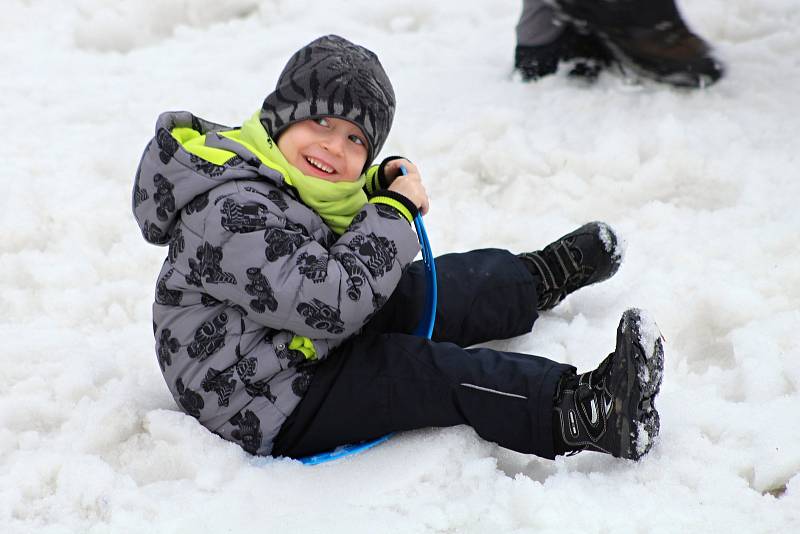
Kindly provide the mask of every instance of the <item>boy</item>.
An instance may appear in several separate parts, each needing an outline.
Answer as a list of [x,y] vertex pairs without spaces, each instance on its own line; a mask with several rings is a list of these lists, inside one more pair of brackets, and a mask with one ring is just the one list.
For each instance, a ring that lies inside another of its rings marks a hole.
[[424,303],[425,276],[420,262],[411,263],[420,249],[410,221],[428,211],[428,198],[415,165],[396,156],[371,166],[391,127],[395,103],[393,89],[375,54],[338,36],[325,36],[310,43],[291,58],[261,110],[236,130],[211,123],[184,112],[162,114],[137,172],[133,196],[133,211],[147,241],[170,246],[157,283],[153,323],[159,365],[178,405],[212,431],[254,454],[299,457],[398,431],[430,426],[471,425],[485,438],[512,449],[545,457],[586,449],[636,459],[648,451],[659,428],[653,402],[661,380],[663,361],[658,329],[639,310],[627,310],[619,325],[616,350],[594,372],[577,375],[573,367],[532,356],[461,347],[529,332],[539,310],[550,309],[574,289],[612,277],[620,263],[615,234],[603,223],[589,223],[540,251],[518,255],[491,249],[437,257],[439,300],[433,341],[411,335]]

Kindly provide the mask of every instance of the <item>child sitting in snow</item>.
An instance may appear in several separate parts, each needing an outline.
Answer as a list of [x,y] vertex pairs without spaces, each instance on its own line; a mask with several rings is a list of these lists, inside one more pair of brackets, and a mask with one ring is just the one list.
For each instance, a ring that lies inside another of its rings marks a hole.
[[641,310],[626,310],[618,326],[616,349],[591,372],[576,375],[576,368],[540,357],[466,346],[529,333],[539,311],[552,308],[571,292],[613,276],[621,261],[615,233],[604,223],[588,223],[539,251],[517,255],[493,248],[437,257],[439,303],[432,340],[412,335],[425,303],[425,274],[422,262],[412,262],[420,249],[411,221],[428,210],[428,199],[417,168],[407,159],[391,157],[372,165],[389,132],[396,106],[392,86],[375,54],[334,35],[319,38],[295,53],[261,108],[239,128],[228,128],[183,112],[162,113],[137,171],[132,206],[146,241],[170,247],[157,281],[153,324],[158,362],[169,388],[181,408],[213,432],[255,454],[300,457],[403,430],[468,424],[485,439],[514,450],[546,457],[587,449],[635,460],[648,451],[660,427],[653,401],[661,382],[663,355],[659,331]]

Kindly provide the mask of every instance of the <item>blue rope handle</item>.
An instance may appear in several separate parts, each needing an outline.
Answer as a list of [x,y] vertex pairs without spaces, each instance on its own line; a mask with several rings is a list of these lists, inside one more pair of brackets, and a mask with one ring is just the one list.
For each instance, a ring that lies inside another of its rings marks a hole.
[[[435,321],[438,297],[437,282],[434,257],[431,250],[426,230],[422,220],[422,216],[418,213],[414,218],[414,222],[421,248],[426,274],[426,301],[423,316],[413,334],[431,339]],[[310,456],[299,459],[304,465],[315,465],[327,462],[368,450],[388,440],[394,433],[390,433],[377,439],[356,444],[343,445],[331,451]],[[407,175],[407,169],[402,164],[400,168],[402,175]]]
[[[414,218],[414,222],[421,248],[426,274],[426,301],[422,319],[414,331],[414,335],[423,336],[431,340],[435,323],[438,295],[435,262],[421,214],[418,213]],[[400,169],[403,175],[408,174],[405,166],[401,165]]]

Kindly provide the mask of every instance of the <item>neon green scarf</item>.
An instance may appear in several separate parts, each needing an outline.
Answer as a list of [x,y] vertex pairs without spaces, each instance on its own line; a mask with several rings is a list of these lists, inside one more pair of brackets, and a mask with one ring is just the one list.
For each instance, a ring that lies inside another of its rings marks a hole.
[[302,201],[319,215],[334,232],[341,235],[349,226],[353,218],[367,202],[367,197],[363,189],[366,177],[362,174],[356,182],[329,182],[323,179],[305,175],[286,160],[259,120],[259,112],[257,112],[245,122],[239,131],[225,132],[225,136],[239,142],[259,157],[264,164],[282,173],[287,183],[297,189]]

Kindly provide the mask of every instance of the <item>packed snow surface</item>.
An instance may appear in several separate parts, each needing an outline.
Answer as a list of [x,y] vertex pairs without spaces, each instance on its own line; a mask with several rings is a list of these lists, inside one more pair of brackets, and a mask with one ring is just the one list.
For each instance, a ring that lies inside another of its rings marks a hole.
[[[729,69],[724,81],[704,91],[686,91],[606,73],[591,87],[559,75],[526,85],[511,75],[518,1],[431,0],[271,0],[99,1],[5,0],[0,21],[0,123],[5,124],[0,174],[0,523],[3,533],[116,532],[490,533],[607,532],[800,532],[800,161],[800,4],[795,0],[697,0],[680,4],[692,26],[712,42]],[[166,250],[145,244],[132,218],[130,193],[136,165],[160,111],[186,109],[215,122],[238,125],[260,106],[292,51],[325,33],[336,33],[376,50],[393,81],[398,99],[395,126],[382,155],[404,153],[420,167],[432,200],[426,224],[435,254],[490,246],[522,251],[538,248],[590,220],[605,220],[626,238],[626,259],[614,279],[576,293],[538,320],[531,334],[491,344],[495,348],[539,354],[589,370],[613,349],[618,318],[631,305],[647,309],[666,337],[664,382],[658,402],[663,429],[651,453],[637,464],[592,453],[549,461],[504,450],[462,427],[403,433],[365,454],[312,468],[290,459],[252,458],[180,412],[164,386],[155,357],[150,312],[156,276]]]

